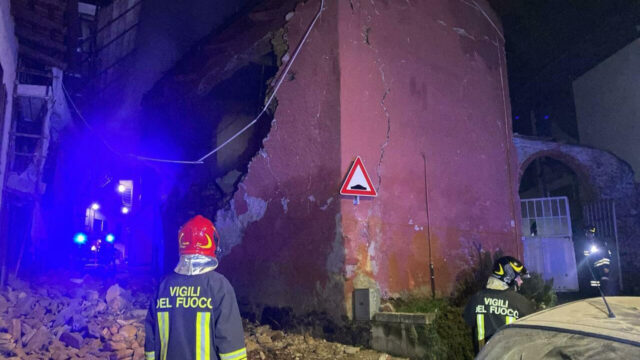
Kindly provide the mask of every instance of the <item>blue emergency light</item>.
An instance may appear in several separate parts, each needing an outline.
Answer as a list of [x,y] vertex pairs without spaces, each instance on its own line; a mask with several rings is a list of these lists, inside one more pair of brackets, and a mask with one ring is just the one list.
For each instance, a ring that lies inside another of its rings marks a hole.
[[113,243],[115,239],[115,236],[112,234],[107,234],[105,238],[106,241],[110,243]]
[[83,244],[86,242],[87,238],[87,236],[83,233],[77,233],[74,237],[74,242],[77,244]]

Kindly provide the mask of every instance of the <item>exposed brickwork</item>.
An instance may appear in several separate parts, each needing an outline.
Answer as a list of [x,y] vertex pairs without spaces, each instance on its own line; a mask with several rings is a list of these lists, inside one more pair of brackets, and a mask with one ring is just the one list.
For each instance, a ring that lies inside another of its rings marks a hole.
[[514,137],[514,143],[517,149],[520,173],[521,176],[529,164],[538,157],[550,157],[563,162],[573,170],[579,177],[587,191],[587,201],[594,201],[600,199],[614,199],[616,203],[616,210],[621,262],[625,291],[631,291],[640,292],[640,283],[635,275],[640,271],[640,239],[639,186],[634,180],[634,172],[629,164],[609,152],[589,147],[551,142],[522,137]]

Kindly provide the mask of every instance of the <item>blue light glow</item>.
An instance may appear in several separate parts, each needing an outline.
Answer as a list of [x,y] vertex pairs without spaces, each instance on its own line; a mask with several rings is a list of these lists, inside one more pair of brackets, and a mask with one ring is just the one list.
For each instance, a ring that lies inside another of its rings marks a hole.
[[74,237],[74,242],[77,244],[83,244],[86,242],[87,238],[85,234],[83,233],[77,233]]
[[115,239],[115,236],[112,234],[107,234],[105,240],[110,243],[113,243]]

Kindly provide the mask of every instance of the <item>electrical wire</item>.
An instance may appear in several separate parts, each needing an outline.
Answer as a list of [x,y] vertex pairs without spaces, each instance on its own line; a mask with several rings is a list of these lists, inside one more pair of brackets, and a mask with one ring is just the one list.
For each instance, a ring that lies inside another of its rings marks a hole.
[[[214,154],[224,147],[256,123],[267,110],[275,97],[282,83],[286,77],[292,65],[307,39],[324,8],[325,0],[321,0],[320,6],[314,18],[308,27],[303,37],[299,43],[276,84],[272,93],[258,115],[244,127],[218,146],[197,160],[193,161],[185,160],[177,160],[157,158],[131,154],[126,154],[140,160],[147,161],[182,164],[203,164],[206,159]],[[93,128],[82,115],[71,98],[63,84],[62,86],[67,98],[83,123],[100,139],[109,150],[118,155],[123,155],[112,148],[108,144]]]
[[63,82],[61,80],[61,87],[67,99],[78,116],[79,118],[90,131],[95,134],[98,139],[103,143],[108,150],[119,156],[122,156],[122,154],[118,152],[111,147],[106,140],[104,140],[96,130],[90,124],[84,117],[79,110],[67,90]]
[[476,1],[472,0],[471,0],[472,2],[475,6],[484,16],[489,22],[498,34],[504,43],[505,39],[505,38],[503,34],[485,11]]
[[220,145],[199,159],[198,161],[204,161],[204,160],[218,151],[223,147],[240,135],[250,127],[254,125],[258,120],[266,111],[274,98],[297,56],[319,17],[324,7],[324,0],[322,0],[318,11],[302,39],[297,46],[295,51],[280,77],[274,89],[274,90],[265,104],[261,112],[248,124],[246,126]]

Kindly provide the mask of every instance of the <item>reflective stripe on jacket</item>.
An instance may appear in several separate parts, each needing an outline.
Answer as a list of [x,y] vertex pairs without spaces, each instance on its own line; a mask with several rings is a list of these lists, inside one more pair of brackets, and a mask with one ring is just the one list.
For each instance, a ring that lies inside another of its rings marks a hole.
[[151,304],[145,323],[146,336],[145,343],[145,360],[243,360],[247,358],[242,323],[234,291],[226,278],[214,270],[200,275],[182,275],[173,273],[164,278],[160,284],[156,295]]

